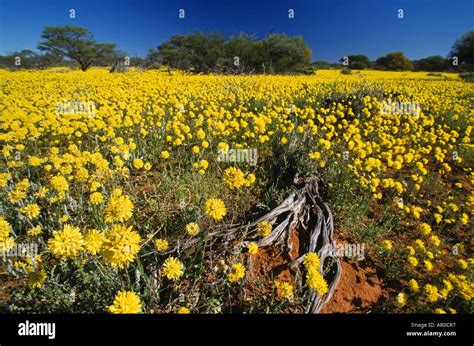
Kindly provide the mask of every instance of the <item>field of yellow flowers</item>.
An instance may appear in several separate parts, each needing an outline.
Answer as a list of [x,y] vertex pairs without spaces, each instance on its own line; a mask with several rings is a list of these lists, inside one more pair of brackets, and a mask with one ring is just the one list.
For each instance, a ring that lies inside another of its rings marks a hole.
[[[242,224],[275,207],[290,192],[293,175],[322,178],[325,197],[335,216],[336,238],[367,245],[366,257],[378,270],[389,296],[374,309],[380,312],[414,312],[443,313],[472,312],[474,261],[472,257],[473,166],[474,160],[472,138],[474,93],[472,85],[451,75],[430,76],[425,73],[363,71],[349,75],[323,69],[310,76],[233,76],[168,74],[161,71],[110,73],[99,68],[87,72],[54,70],[14,72],[0,71],[0,253],[10,253],[22,244],[37,244],[38,254],[0,258],[0,310],[18,312],[201,313],[236,312],[304,312],[309,289],[325,295],[327,287],[322,275],[311,267],[319,267],[319,257],[314,253],[305,256],[306,279],[299,285],[300,268],[284,276],[255,277],[255,262],[262,250],[254,241],[242,246],[234,244],[225,251],[213,251],[206,234],[225,231],[237,224]],[[256,165],[218,160],[218,154],[234,149],[257,150]],[[272,223],[262,222],[256,230],[262,239],[272,233]],[[417,112],[399,112],[393,104],[416,104]],[[192,253],[181,251],[179,245],[192,239],[197,245]]]

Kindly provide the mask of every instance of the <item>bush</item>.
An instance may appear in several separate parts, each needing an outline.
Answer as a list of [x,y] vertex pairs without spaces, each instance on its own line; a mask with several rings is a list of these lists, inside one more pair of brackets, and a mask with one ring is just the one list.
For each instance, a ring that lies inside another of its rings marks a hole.
[[470,72],[468,73],[464,73],[460,74],[460,77],[465,81],[470,82],[474,82],[474,72]]

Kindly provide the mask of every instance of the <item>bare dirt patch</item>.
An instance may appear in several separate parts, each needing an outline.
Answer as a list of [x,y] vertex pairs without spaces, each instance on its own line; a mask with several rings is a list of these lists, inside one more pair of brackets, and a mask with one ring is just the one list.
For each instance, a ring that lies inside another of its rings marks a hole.
[[382,299],[384,299],[383,286],[382,280],[378,277],[375,269],[365,265],[364,262],[352,261],[348,261],[343,258],[341,262],[342,268],[342,273],[339,283],[331,300],[323,309],[321,313],[366,313],[371,311],[378,303]]
[[[387,292],[384,292],[384,284],[377,273],[376,269],[370,266],[366,260],[360,261],[341,258],[342,272],[340,280],[335,292],[331,300],[320,313],[366,313],[371,311],[381,300],[385,299]],[[289,269],[289,263],[300,256],[304,251],[302,248],[304,243],[304,233],[296,229],[291,232],[290,237],[291,250],[289,252],[283,251],[279,246],[275,246],[260,248],[256,255],[250,255],[250,263],[248,279],[248,283],[245,290],[252,294],[269,294],[272,290],[273,280],[277,279],[288,282],[294,283],[294,271]]]

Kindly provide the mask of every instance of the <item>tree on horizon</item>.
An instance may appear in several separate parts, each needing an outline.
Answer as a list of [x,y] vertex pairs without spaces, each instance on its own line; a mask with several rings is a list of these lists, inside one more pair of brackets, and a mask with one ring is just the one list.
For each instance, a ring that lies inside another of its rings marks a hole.
[[94,36],[88,29],[77,26],[48,26],[44,28],[41,36],[44,40],[37,45],[39,50],[48,52],[55,56],[63,58],[65,57],[74,60],[79,64],[82,71],[85,71],[93,65],[101,61],[114,58],[116,45],[111,43],[98,43],[94,40]]

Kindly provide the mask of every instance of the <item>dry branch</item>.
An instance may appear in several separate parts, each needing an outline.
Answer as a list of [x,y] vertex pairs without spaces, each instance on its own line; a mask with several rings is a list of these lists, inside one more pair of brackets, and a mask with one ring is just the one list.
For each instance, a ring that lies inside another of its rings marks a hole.
[[[276,245],[280,245],[288,252],[292,251],[290,239],[291,233],[297,229],[306,232],[308,241],[304,246],[304,253],[290,263],[289,268],[296,269],[302,262],[307,252],[317,252],[320,258],[320,272],[328,283],[328,294],[318,295],[314,290],[310,290],[307,306],[307,313],[319,313],[332,296],[338,283],[341,273],[341,265],[338,258],[331,249],[335,248],[333,237],[333,217],[328,205],[323,201],[318,191],[318,182],[314,180],[301,182],[302,187],[293,191],[281,204],[255,221],[245,225],[239,225],[226,230],[221,229],[208,233],[205,239],[212,246],[214,251],[220,249],[224,252],[230,246],[245,246],[252,241],[257,241],[259,248]],[[201,240],[193,237],[169,252],[190,254]],[[272,232],[267,236],[260,239],[256,230],[259,223],[265,221],[272,223]],[[236,241],[241,239],[245,241]]]

